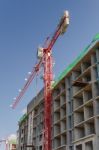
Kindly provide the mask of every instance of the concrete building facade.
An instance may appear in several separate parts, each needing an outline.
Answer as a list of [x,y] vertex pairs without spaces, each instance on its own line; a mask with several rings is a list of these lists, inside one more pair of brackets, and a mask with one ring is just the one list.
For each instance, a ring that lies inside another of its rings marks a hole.
[[[53,86],[53,93],[52,114],[52,150],[98,150],[99,148],[99,34],[97,34],[91,43],[72,64],[69,65],[60,76]],[[27,135],[26,133],[27,139],[27,143],[30,145],[34,145],[35,149],[36,150],[42,150],[43,141],[43,137],[44,107],[44,103],[43,88],[34,99],[28,104],[27,109]],[[31,146],[28,150],[32,150]],[[22,149],[17,149],[20,150]]]
[[[28,144],[35,146],[36,149],[38,150],[42,150],[43,130],[43,124],[44,114],[43,116],[44,110],[44,101],[43,92],[43,88],[34,99],[33,97],[33,100],[29,103],[27,107],[28,123]],[[32,148],[28,148],[28,150],[32,150]]]
[[28,126],[27,115],[25,115],[27,114],[23,115],[18,124],[19,124],[19,128],[17,132],[17,150],[27,150],[27,146],[26,148],[27,142],[27,138],[28,130]]

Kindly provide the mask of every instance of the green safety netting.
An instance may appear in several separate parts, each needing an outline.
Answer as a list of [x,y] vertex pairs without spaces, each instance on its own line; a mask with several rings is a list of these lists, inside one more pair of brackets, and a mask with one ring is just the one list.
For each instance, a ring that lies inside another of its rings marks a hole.
[[25,114],[20,118],[19,123],[20,124],[27,118],[27,114]]
[[52,86],[52,88],[56,88],[55,87],[60,81],[61,80],[69,73],[80,60],[88,53],[91,48],[92,47],[93,47],[96,42],[99,41],[99,34],[96,34],[92,41],[81,53],[73,62],[74,63],[72,63],[63,71],[55,82]]
[[94,38],[93,37],[93,41],[99,40],[99,34],[96,34]]

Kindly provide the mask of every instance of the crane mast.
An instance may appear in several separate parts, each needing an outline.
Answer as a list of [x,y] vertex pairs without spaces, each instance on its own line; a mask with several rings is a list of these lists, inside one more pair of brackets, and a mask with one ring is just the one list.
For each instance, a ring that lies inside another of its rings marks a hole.
[[44,134],[43,132],[44,136],[43,134],[44,138],[43,145],[44,150],[51,150],[51,109],[52,99],[51,84],[53,79],[52,66],[53,65],[51,51],[47,50],[44,50]]
[[49,43],[48,47],[45,49],[43,49],[44,65],[44,139],[43,143],[44,141],[43,149],[46,150],[51,150],[52,148],[51,135],[52,137],[51,133],[52,135],[51,128],[52,118],[51,114],[52,106],[51,108],[52,102],[52,93],[51,84],[53,80],[53,65],[52,52],[52,48],[54,44],[59,36],[60,35],[64,32],[69,22],[68,21],[67,19],[66,21],[68,15],[66,11],[64,15],[61,20],[61,21],[56,30],[56,31],[53,36],[50,42]]
[[15,108],[18,103],[21,99],[24,94],[32,81],[42,65],[43,65],[44,75],[44,107],[44,129],[43,138],[44,136],[43,145],[43,150],[50,150],[52,149],[51,134],[51,125],[52,121],[51,118],[52,118],[51,114],[52,110],[51,112],[52,106],[51,108],[52,102],[52,91],[51,87],[53,79],[53,65],[52,52],[52,48],[54,45],[56,41],[60,35],[64,34],[69,24],[69,15],[68,11],[65,11],[63,16],[60,21],[60,22],[57,27],[56,30],[51,39],[48,43],[47,47],[45,48],[38,48],[38,53],[39,61],[33,69],[30,76],[27,81],[23,88],[16,99],[12,105],[12,108]]

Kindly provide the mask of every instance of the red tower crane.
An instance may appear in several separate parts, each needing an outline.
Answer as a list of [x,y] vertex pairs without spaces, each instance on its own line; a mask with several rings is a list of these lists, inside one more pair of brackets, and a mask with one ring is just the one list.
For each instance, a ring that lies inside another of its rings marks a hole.
[[60,22],[57,27],[55,32],[52,37],[47,43],[47,46],[43,48],[39,48],[38,50],[38,54],[39,60],[37,64],[36,64],[27,80],[27,81],[12,105],[12,108],[15,108],[18,103],[21,99],[24,94],[32,81],[38,72],[41,66],[43,66],[44,72],[44,134],[43,149],[46,150],[51,150],[52,143],[51,142],[51,113],[52,95],[52,91],[51,87],[53,79],[53,71],[52,73],[53,67],[52,52],[52,48],[54,45],[59,36],[63,34],[66,30],[69,24],[69,15],[68,11],[65,11],[63,16],[60,21]]

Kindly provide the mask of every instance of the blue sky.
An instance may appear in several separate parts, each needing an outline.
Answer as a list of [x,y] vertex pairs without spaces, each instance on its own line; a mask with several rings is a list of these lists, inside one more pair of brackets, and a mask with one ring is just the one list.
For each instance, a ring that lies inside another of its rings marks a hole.
[[[27,72],[30,71],[35,64],[36,60],[36,54],[38,45],[43,45],[44,42],[47,36],[54,32],[64,10],[69,10],[70,14],[70,24],[67,31],[64,35],[59,37],[53,48],[53,54],[55,62],[56,63],[54,69],[55,78],[57,78],[60,72],[62,72],[77,56],[81,51],[84,48],[88,45],[93,38],[96,33],[99,33],[99,0],[74,0],[76,1],[68,0],[9,0],[0,0],[0,116],[1,114],[0,121],[0,138],[8,136],[8,135],[16,132],[19,118],[22,116],[22,110],[26,107],[27,103],[31,100],[36,93],[35,89],[36,85],[35,81],[34,81],[21,101],[15,110],[13,110],[8,106],[13,102],[13,97],[17,96],[19,90],[25,83],[24,79],[27,75]],[[38,90],[43,86],[43,82],[39,78],[37,86]],[[0,147],[0,150],[4,150],[4,148]]]

